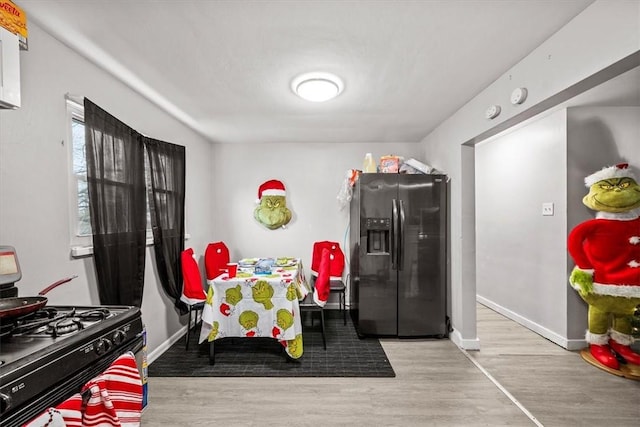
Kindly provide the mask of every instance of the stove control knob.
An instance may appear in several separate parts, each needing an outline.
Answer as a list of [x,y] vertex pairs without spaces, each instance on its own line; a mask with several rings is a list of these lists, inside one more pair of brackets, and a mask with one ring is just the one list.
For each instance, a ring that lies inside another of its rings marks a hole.
[[119,345],[125,341],[126,337],[126,333],[122,330],[116,330],[113,335],[112,340],[115,345]]
[[7,395],[3,393],[0,393],[0,414],[5,412],[10,408],[11,404],[11,398]]
[[108,352],[111,347],[111,343],[108,339],[104,338],[102,338],[96,343],[96,347],[95,350],[98,355],[101,355],[107,352]]

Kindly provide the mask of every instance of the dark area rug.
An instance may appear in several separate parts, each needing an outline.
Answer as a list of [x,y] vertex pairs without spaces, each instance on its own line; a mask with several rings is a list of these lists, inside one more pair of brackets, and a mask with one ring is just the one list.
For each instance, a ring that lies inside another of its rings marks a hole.
[[[288,358],[281,345],[275,340],[267,338],[226,338],[215,341],[215,365],[209,365],[209,343],[197,344],[199,328],[190,335],[189,349],[185,351],[185,341],[184,336],[152,363],[148,366],[148,376],[153,377],[395,377],[395,373],[378,339],[369,337],[360,339],[348,315],[346,327],[338,310],[325,310],[325,319],[327,350],[323,348],[319,316],[314,313],[305,313],[303,320],[303,337],[304,353],[300,359],[294,360]],[[312,314],[315,321],[312,327],[311,318]]]

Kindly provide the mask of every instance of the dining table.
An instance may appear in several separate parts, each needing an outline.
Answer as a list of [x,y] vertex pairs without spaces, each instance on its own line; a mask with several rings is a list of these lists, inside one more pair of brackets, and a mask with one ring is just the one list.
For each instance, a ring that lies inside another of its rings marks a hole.
[[304,269],[300,258],[291,257],[279,258],[246,258],[239,260],[235,276],[227,271],[207,281],[206,301],[202,313],[202,323],[198,343],[209,342],[209,363],[213,365],[215,361],[215,341],[224,338],[247,338],[268,337],[280,342],[287,356],[293,359],[299,359],[303,353],[302,326],[299,302],[311,291],[305,278]]

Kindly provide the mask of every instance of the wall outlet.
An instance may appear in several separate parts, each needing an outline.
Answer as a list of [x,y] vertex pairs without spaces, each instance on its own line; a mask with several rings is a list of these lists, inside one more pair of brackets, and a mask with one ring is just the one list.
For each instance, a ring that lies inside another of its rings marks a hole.
[[542,215],[545,216],[553,216],[554,214],[554,204],[551,202],[546,202],[542,204]]

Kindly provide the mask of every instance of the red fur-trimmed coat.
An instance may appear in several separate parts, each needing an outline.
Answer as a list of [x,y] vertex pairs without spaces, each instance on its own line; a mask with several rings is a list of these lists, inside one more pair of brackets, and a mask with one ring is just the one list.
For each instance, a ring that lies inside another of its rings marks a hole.
[[603,215],[599,213],[597,218],[583,222],[574,228],[569,235],[568,244],[568,250],[578,268],[588,272],[593,272],[594,291],[596,294],[629,297],[640,297],[640,217],[630,218],[623,216],[618,217],[614,214]]

